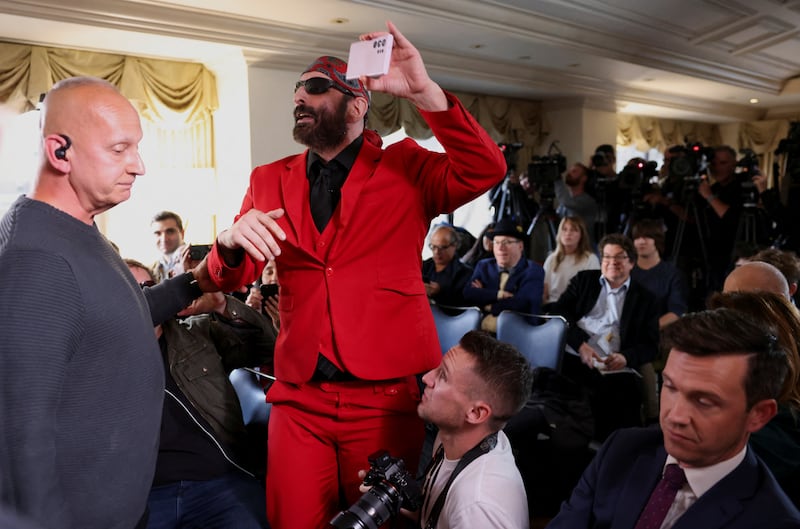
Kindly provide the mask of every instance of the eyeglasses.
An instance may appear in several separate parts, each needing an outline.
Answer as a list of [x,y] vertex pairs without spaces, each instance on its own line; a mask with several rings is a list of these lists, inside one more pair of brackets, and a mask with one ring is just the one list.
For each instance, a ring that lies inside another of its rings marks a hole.
[[433,244],[429,244],[428,246],[430,250],[434,252],[439,251],[444,251],[456,245],[450,244],[442,246],[438,246]]
[[621,262],[625,261],[629,258],[627,254],[619,254],[617,255],[603,255],[601,256],[603,261],[608,261]]
[[152,287],[157,284],[156,283],[156,282],[152,280],[146,280],[148,281],[139,282],[139,284],[140,288],[151,287]]
[[518,243],[521,243],[521,241],[515,239],[511,239],[499,240],[494,239],[491,243],[495,246],[499,246],[504,248],[510,245]]
[[309,79],[297,81],[295,85],[295,92],[302,87],[304,87],[307,93],[313,95],[319,95],[325,93],[332,88],[350,96],[355,97],[355,94],[351,91],[336,84],[333,80],[322,77],[313,77]]

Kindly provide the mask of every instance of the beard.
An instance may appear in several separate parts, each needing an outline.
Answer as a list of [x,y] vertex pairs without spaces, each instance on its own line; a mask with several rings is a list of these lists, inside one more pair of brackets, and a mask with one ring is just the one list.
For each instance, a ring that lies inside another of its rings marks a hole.
[[306,114],[314,119],[309,123],[296,123],[293,130],[293,138],[299,143],[316,152],[329,150],[338,147],[346,137],[347,131],[346,113],[347,109],[347,97],[343,97],[332,112],[325,108],[318,110],[306,105],[298,105],[294,111],[295,119],[300,114]]
[[574,187],[578,185],[579,185],[581,179],[581,175],[571,175],[567,173],[564,178],[565,184],[569,187]]

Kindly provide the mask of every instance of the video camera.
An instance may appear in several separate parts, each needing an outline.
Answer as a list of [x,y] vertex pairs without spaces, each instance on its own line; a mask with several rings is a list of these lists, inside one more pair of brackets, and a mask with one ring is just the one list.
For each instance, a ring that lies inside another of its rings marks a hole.
[[531,160],[528,166],[527,172],[529,180],[534,187],[539,191],[541,198],[552,198],[556,195],[554,185],[556,181],[560,180],[561,176],[566,170],[567,162],[566,157],[562,154],[555,141],[549,146],[547,155],[543,156],[534,155]]
[[406,470],[404,461],[399,458],[393,458],[385,451],[378,451],[368,457],[370,468],[362,484],[371,487],[360,499],[347,510],[341,512],[331,520],[330,525],[338,529],[377,529],[399,513],[401,507],[415,512],[422,504],[422,490],[415,478]]
[[500,149],[504,156],[506,162],[507,168],[507,172],[510,171],[515,170],[517,165],[517,157],[518,151],[525,145],[519,141],[515,143],[499,143],[498,145]]
[[631,194],[643,194],[649,186],[653,178],[658,176],[657,162],[638,159],[632,163],[628,163],[618,175],[619,184],[619,188],[631,190]]
[[709,165],[713,159],[715,152],[713,147],[706,147],[699,143],[687,143],[685,149],[685,155],[681,157],[675,157],[670,160],[669,169],[669,178],[675,180],[680,179],[686,181],[699,181],[702,175],[706,174]]
[[758,157],[751,149],[744,148],[739,150],[739,153],[745,155],[737,162],[735,172],[736,178],[740,186],[742,203],[743,207],[748,208],[756,207],[758,203],[759,194],[754,182],[752,181],[752,177],[760,173]]

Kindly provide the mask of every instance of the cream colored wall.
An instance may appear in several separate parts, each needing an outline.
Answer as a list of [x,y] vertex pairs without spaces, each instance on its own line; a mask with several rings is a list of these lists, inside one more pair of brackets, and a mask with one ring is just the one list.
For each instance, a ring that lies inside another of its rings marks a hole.
[[249,141],[253,167],[267,163],[291,154],[300,152],[305,148],[295,142],[292,137],[293,119],[293,87],[299,76],[299,72],[250,66],[248,74],[251,137]]
[[537,153],[542,155],[547,154],[547,149],[553,141],[558,141],[558,146],[566,157],[568,165],[578,162],[588,164],[595,148],[599,145],[607,143],[612,145],[616,145],[616,115],[614,111],[608,109],[611,105],[601,102],[592,101],[581,98],[546,101],[542,103],[546,122],[550,128],[550,134]]

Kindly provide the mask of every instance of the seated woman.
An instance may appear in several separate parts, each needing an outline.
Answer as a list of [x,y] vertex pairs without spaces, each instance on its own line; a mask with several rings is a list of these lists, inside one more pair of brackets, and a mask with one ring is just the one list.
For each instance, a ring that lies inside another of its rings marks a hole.
[[563,218],[559,224],[556,249],[547,257],[544,263],[545,276],[544,285],[544,303],[555,302],[565,290],[570,280],[574,275],[583,270],[600,269],[600,264],[597,255],[591,250],[590,239],[585,222],[581,217],[573,216],[568,216]]

